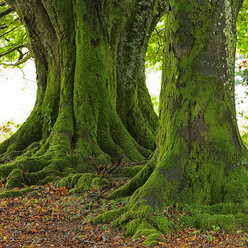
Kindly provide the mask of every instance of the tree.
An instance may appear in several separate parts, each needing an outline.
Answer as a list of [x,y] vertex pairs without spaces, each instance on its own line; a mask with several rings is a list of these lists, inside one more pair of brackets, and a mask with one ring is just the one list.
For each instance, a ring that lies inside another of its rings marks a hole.
[[[138,91],[129,88],[130,78],[140,78],[140,71],[125,70],[121,66],[133,65],[134,60],[130,53],[142,53],[137,68],[140,68],[146,46],[145,37],[139,41],[145,45],[135,47],[139,42],[134,42],[134,47],[129,47],[133,37],[144,32],[137,32],[135,22],[140,22],[140,30],[147,29],[146,35],[150,33],[150,27],[156,26],[152,22],[154,13],[160,9],[160,3],[166,3],[167,17],[166,16],[165,50],[160,101],[160,124],[156,151],[146,166],[127,184],[113,193],[111,197],[131,196],[128,206],[95,218],[94,223],[106,221],[117,218],[116,223],[126,227],[128,234],[144,235],[148,236],[147,244],[151,244],[160,236],[161,232],[167,232],[173,228],[173,223],[159,214],[162,209],[170,204],[210,205],[192,219],[186,216],[183,221],[205,228],[209,225],[218,225],[232,228],[234,222],[247,227],[247,151],[240,138],[236,122],[234,95],[235,24],[242,1],[222,0],[207,1],[203,0],[147,1],[106,1],[92,0],[78,1],[16,0],[15,5],[28,30],[36,63],[38,78],[38,92],[36,105],[30,117],[17,134],[0,146],[0,153],[6,151],[4,158],[20,155],[14,162],[1,166],[0,171],[1,175],[8,178],[8,185],[12,186],[21,181],[27,184],[41,183],[72,172],[93,170],[95,160],[109,161],[111,156],[126,160],[134,160],[143,159],[142,152],[146,152],[131,136],[127,129],[131,127],[126,120],[127,116],[131,116],[128,111],[138,109],[129,107],[127,102],[124,106],[115,99],[128,99],[128,95],[122,96],[119,91],[133,94],[130,102],[137,104]],[[138,84],[144,80],[134,80],[138,90]],[[116,109],[121,113],[119,118]]]
[[[114,198],[131,196],[127,207],[119,210],[101,215],[95,219],[94,223],[105,222],[120,216],[115,223],[126,227],[127,233],[135,236],[143,234],[147,237],[146,243],[151,244],[163,233],[173,229],[176,224],[161,214],[162,210],[174,204],[186,205],[197,206],[199,210],[192,210],[192,216],[183,217],[184,222],[201,228],[209,228],[213,225],[228,228],[234,228],[234,222],[247,228],[248,201],[248,194],[247,149],[241,141],[236,121],[234,90],[235,37],[236,20],[242,1],[219,0],[215,1],[177,1],[168,1],[166,22],[165,47],[160,104],[161,117],[156,151],[150,162],[128,183],[113,193],[110,197]],[[201,209],[198,206],[209,206]]]
[[[23,183],[29,185],[48,182],[71,173],[93,171],[97,163],[109,163],[111,159],[130,161],[142,160],[150,154],[153,149],[158,118],[152,108],[151,100],[145,85],[143,66],[146,48],[149,36],[163,12],[163,7],[157,0],[128,2],[124,1],[42,1],[38,0],[30,1],[8,1],[8,3],[17,10],[18,15],[26,27],[35,61],[38,87],[36,104],[29,118],[12,137],[0,145],[1,162],[6,164],[1,166],[0,171],[1,177],[7,178],[7,188],[21,187]],[[128,107],[120,103],[128,97]],[[137,21],[133,26],[132,19]],[[133,48],[129,45],[132,40]],[[129,56],[132,51],[134,57]],[[139,14],[144,16],[139,19]]]

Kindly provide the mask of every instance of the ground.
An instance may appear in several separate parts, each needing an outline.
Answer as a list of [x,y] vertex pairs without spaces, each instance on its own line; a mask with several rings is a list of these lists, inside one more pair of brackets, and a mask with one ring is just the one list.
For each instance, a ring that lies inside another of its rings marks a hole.
[[[0,198],[0,247],[26,248],[31,247],[66,247],[70,248],[77,247],[131,247],[147,247],[142,243],[146,237],[143,236],[138,239],[134,239],[130,237],[126,237],[123,230],[117,229],[108,224],[93,226],[91,221],[96,216],[109,210],[115,210],[125,205],[125,201],[120,202],[112,200],[106,198],[110,192],[124,184],[130,179],[126,176],[109,178],[110,188],[105,190],[99,190],[95,188],[77,194],[71,194],[69,189],[62,187],[57,187],[53,184],[48,184],[44,186],[33,186],[32,191],[18,197]],[[217,227],[210,231],[204,231],[191,228],[179,222],[177,224],[182,228],[177,232],[161,236],[158,247],[248,247],[248,233],[239,230],[225,231]],[[170,206],[163,211],[166,218],[173,218],[176,222],[181,216],[188,214],[175,206]],[[99,175],[112,171],[125,166],[123,165],[112,165],[112,167],[99,167]],[[132,164],[126,166],[135,168],[140,165]],[[4,182],[0,188],[4,189]]]

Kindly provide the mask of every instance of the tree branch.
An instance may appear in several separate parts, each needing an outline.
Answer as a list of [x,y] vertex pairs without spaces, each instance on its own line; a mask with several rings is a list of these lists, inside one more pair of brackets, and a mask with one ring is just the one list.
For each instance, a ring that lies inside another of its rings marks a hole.
[[14,7],[10,7],[10,8],[0,13],[0,18],[1,18],[9,14],[10,13],[15,11],[15,8]]
[[28,45],[28,43],[26,43],[21,45],[20,45],[8,50],[9,51],[3,52],[5,53],[0,54],[0,58],[7,55],[8,54],[15,51],[16,50],[20,49],[21,48],[29,46]]
[[24,63],[31,58],[32,58],[32,57],[31,53],[27,53],[22,59],[18,59],[16,62],[12,63],[2,63],[2,65],[9,66],[14,66],[12,67],[18,66]]
[[0,35],[0,39],[1,38],[6,35],[10,33],[16,29],[18,27],[15,27],[13,28],[2,35]]
[[2,26],[0,26],[0,29],[4,29],[9,27],[5,25],[4,25]]

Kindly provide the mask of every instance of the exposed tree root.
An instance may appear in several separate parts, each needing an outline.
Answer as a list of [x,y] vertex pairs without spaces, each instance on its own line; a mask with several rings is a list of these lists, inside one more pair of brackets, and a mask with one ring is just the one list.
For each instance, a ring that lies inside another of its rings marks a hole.
[[248,223],[248,201],[244,203],[240,204],[226,203],[209,206],[199,207],[186,205],[176,206],[178,205],[170,206],[166,206],[160,211],[154,212],[154,210],[146,205],[141,205],[138,209],[133,207],[130,200],[127,206],[116,210],[107,212],[98,216],[93,219],[93,224],[108,223],[112,222],[113,225],[120,227],[125,230],[126,234],[135,238],[146,237],[144,243],[150,246],[157,245],[160,240],[161,242],[161,235],[167,234],[177,230],[190,227],[205,230],[214,230],[218,229],[233,230],[242,230],[247,231]]
[[[155,167],[156,156],[135,176],[126,184],[109,195],[111,199],[124,197],[132,195],[126,207],[118,210],[117,212],[108,212],[97,217],[93,221],[94,224],[110,222],[113,221],[113,225],[121,227],[125,230],[127,234],[136,238],[142,235],[146,237],[145,243],[148,245],[156,245],[162,235],[189,226],[193,228],[208,230],[219,228],[229,230],[247,230],[248,224],[247,178],[247,171],[246,167],[240,163],[232,169],[229,168],[228,172],[225,176],[221,174],[223,170],[219,161],[218,166],[206,164],[207,159],[202,159],[201,169],[198,173],[204,172],[201,176],[201,181],[191,186],[181,179],[187,176],[179,171],[186,173],[186,170],[181,170],[187,163],[187,167],[190,174],[186,178],[197,178],[190,169],[193,166],[192,161],[186,161],[181,149],[180,151],[182,156],[177,157],[169,156],[165,157],[163,161]],[[186,187],[181,187],[182,181]],[[173,173],[170,171],[173,167]]]
[[154,169],[155,161],[155,156],[153,156],[153,158],[140,170],[139,171],[130,181],[118,189],[111,193],[108,197],[111,199],[121,198],[124,197],[132,195],[134,192],[144,184],[152,173]]

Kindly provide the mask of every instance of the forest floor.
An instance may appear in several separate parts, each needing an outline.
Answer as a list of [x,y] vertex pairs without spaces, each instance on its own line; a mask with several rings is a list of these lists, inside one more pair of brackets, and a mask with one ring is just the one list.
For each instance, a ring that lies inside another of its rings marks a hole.
[[[114,247],[118,248],[131,247],[146,247],[143,243],[145,236],[135,240],[130,237],[126,237],[123,231],[119,229],[113,229],[110,224],[105,224],[94,226],[91,224],[91,220],[100,213],[121,207],[122,203],[120,204],[115,201],[106,199],[108,192],[124,184],[127,180],[116,179],[111,181],[111,189],[107,191],[101,191],[94,189],[85,192],[80,195],[70,195],[68,189],[64,188],[58,188],[53,184],[48,184],[44,186],[34,186],[34,191],[27,193],[20,197],[0,198],[0,247],[24,248],[39,247],[45,248],[52,247],[61,247],[66,248],[83,247],[103,247],[107,248]],[[188,227],[177,232],[166,235],[162,235],[158,245],[154,247],[202,247],[206,248],[219,247],[248,247],[248,234],[241,231],[226,232],[225,230],[217,229],[213,231],[205,231],[194,229]],[[3,190],[4,184],[1,185]]]

